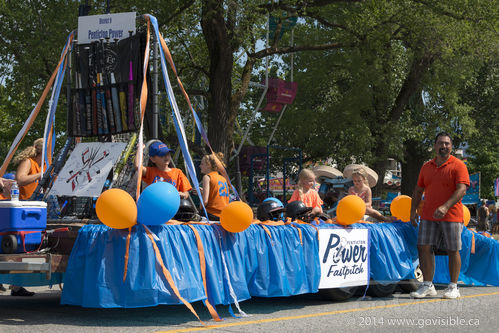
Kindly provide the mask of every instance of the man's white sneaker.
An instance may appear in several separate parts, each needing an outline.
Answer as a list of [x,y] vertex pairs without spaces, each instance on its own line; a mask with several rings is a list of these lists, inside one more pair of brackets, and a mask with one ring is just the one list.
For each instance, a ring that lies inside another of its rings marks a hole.
[[447,288],[444,293],[443,296],[444,299],[453,299],[461,297],[460,293],[458,288],[457,287],[455,288]]
[[436,296],[437,294],[437,292],[433,284],[429,286],[425,284],[422,284],[418,290],[410,293],[410,296],[413,298],[424,298],[428,296]]

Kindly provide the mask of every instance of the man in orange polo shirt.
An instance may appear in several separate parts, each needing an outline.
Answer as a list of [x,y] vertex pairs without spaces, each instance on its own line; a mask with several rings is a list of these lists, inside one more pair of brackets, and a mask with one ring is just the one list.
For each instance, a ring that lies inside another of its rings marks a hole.
[[425,163],[421,168],[417,184],[413,192],[411,208],[411,223],[417,227],[417,215],[416,211],[424,191],[425,199],[421,214],[421,220],[418,233],[418,248],[420,267],[423,274],[424,282],[418,290],[411,293],[411,297],[418,298],[438,295],[432,283],[435,266],[434,256],[431,246],[437,246],[441,238],[444,240],[449,259],[450,283],[442,298],[454,299],[460,297],[457,282],[461,266],[461,259],[459,251],[461,247],[461,235],[464,223],[463,214],[463,208],[461,200],[470,184],[469,176],[465,163],[451,155],[452,147],[452,141],[448,133],[440,133],[436,136],[434,147],[436,154],[435,158]]

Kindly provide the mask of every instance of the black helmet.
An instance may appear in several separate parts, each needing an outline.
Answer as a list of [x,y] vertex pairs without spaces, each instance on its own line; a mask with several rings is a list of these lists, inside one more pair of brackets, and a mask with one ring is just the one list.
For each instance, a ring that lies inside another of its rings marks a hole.
[[307,207],[302,201],[295,201],[288,203],[288,204],[286,208],[287,216],[288,217],[294,220],[298,218],[301,219],[305,218],[312,209],[311,207]]
[[271,200],[266,200],[261,203],[257,209],[257,216],[258,220],[262,221],[271,220],[283,220],[283,213],[285,209],[283,205],[280,201],[276,200],[277,201]]
[[175,219],[179,221],[185,222],[192,221],[196,221],[198,220],[198,216],[197,211],[195,207],[189,199],[180,199],[180,203],[179,208],[174,218]]

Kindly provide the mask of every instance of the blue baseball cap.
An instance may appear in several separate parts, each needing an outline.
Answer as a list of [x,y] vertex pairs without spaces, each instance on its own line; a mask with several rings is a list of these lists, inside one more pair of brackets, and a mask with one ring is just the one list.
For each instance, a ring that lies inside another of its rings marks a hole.
[[160,141],[156,141],[149,146],[149,156],[163,156],[167,154],[167,153],[174,152],[174,150],[170,149],[167,145]]

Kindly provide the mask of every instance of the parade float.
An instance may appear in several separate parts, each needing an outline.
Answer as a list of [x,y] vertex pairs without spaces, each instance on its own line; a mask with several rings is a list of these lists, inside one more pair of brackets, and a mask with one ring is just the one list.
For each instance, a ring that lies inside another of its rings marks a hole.
[[[31,201],[15,204],[7,201],[0,204],[2,248],[0,256],[0,282],[26,286],[64,284],[60,303],[86,307],[109,308],[151,307],[161,304],[184,304],[198,317],[190,302],[203,301],[214,320],[220,320],[215,307],[219,305],[235,305],[240,315],[244,315],[239,303],[252,297],[278,297],[319,292],[334,300],[344,300],[354,295],[357,289],[377,297],[390,295],[401,280],[403,288],[413,289],[418,265],[416,243],[418,230],[409,223],[410,198],[402,197],[391,202],[391,212],[399,221],[392,223],[371,223],[363,220],[366,205],[349,195],[338,203],[335,219],[316,219],[306,222],[301,219],[256,220],[250,207],[239,199],[233,186],[234,200],[223,210],[220,223],[209,221],[180,221],[174,218],[179,206],[178,192],[167,183],[155,183],[141,192],[141,175],[134,175],[133,155],[143,162],[144,119],[148,102],[150,39],[157,53],[181,152],[193,186],[199,193],[199,184],[179,110],[167,70],[169,66],[195,121],[195,125],[206,145],[211,150],[206,134],[177,74],[172,56],[153,16],[140,16],[141,29],[135,29],[135,12],[80,17],[77,42],[74,32],[69,35],[58,64],[39,101],[13,143],[0,171],[3,176],[14,153],[40,111],[45,98],[52,89],[45,129],[44,159],[47,168]],[[499,245],[495,240],[464,228],[460,282],[478,285],[499,285]],[[68,89],[67,142],[52,161],[55,136],[53,128],[58,98],[65,76]],[[438,256],[434,282],[445,283],[449,281],[446,257]],[[21,226],[20,218],[28,222]]]

